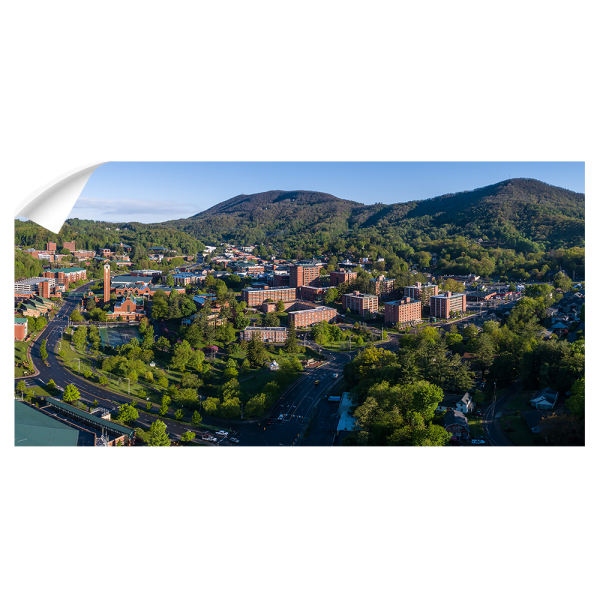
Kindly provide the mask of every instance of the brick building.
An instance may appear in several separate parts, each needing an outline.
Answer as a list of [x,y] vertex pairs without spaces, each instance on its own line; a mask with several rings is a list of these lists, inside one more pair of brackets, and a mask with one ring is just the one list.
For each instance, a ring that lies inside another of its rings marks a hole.
[[450,318],[450,313],[464,313],[466,310],[466,294],[454,294],[451,292],[446,292],[443,294],[435,295],[430,297],[430,312],[431,316],[446,319]]
[[69,268],[65,268],[51,269],[44,272],[42,276],[52,279],[58,280],[58,282],[68,286],[72,282],[86,279],[87,275],[86,269],[78,267],[73,267]]
[[273,273],[273,283],[275,287],[289,287],[290,281],[290,273]]
[[311,302],[322,302],[329,288],[330,287],[300,286],[297,290],[297,294],[299,299],[304,300]]
[[[262,312],[266,313],[273,312],[277,312],[277,302],[264,302],[261,306]],[[298,301],[298,299],[283,301],[284,307],[284,311],[286,311],[294,306]]]
[[412,325],[421,321],[421,317],[422,305],[421,301],[406,297],[399,300],[385,303],[385,310],[384,317],[385,323],[389,323],[393,324],[397,323],[410,324]]
[[354,312],[362,316],[371,313],[377,313],[378,309],[378,297],[374,295],[360,293],[359,291],[354,291],[354,292],[342,295],[342,306],[344,310],[348,309],[352,312]]
[[68,250],[72,252],[73,254],[75,251],[75,241],[70,241],[72,242],[63,242],[62,245],[63,248]]
[[114,306],[113,311],[107,311],[107,320],[118,320],[120,316],[125,321],[136,321],[141,319],[144,315],[144,299],[131,296],[127,296],[121,298]]
[[418,282],[413,286],[406,286],[404,289],[404,296],[412,298],[415,300],[420,300],[423,306],[428,306],[430,297],[439,293],[439,289],[437,285],[431,284],[424,285]]
[[296,297],[296,289],[292,287],[284,288],[264,286],[261,288],[246,288],[242,290],[242,301],[246,302],[248,307],[256,307],[263,304],[266,300],[270,299],[276,302],[279,300],[288,301],[294,300]]
[[90,259],[94,257],[94,253],[95,254],[93,250],[74,250],[73,253],[74,257],[80,260]]
[[330,286],[336,286],[342,283],[348,283],[352,281],[359,275],[355,272],[342,269],[338,270],[340,271],[334,271],[330,272]]
[[288,334],[288,329],[285,327],[247,327],[240,332],[240,339],[248,341],[252,340],[254,335],[258,335],[259,339],[266,343],[283,343],[286,341]]
[[14,339],[20,341],[24,340],[28,334],[28,322],[27,318],[15,317],[14,322]]
[[320,265],[314,263],[301,263],[290,266],[290,287],[295,288],[302,286],[311,286],[319,282]]
[[[301,310],[293,310],[288,313],[288,322],[291,326],[292,322],[297,327],[305,327],[324,321],[331,322],[335,322],[337,315],[337,311],[333,308],[322,306],[317,306]],[[303,304],[301,303],[297,303],[296,306]]]
[[57,247],[56,243],[54,242],[47,242],[46,247],[46,252],[51,253],[56,253]]
[[60,296],[65,286],[58,280],[54,280],[44,277],[33,277],[31,278],[23,279],[19,280],[14,283],[14,293],[19,296],[30,297],[34,295],[37,295],[43,298],[49,298],[52,296]]
[[368,280],[374,284],[374,293],[382,298],[389,297],[394,290],[395,283],[395,279],[385,278],[382,274],[376,278]]

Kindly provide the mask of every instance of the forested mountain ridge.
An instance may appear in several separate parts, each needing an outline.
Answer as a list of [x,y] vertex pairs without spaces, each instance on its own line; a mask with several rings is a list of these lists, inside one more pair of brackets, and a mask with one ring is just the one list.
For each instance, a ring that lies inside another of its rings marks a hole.
[[213,238],[214,234],[222,235],[224,240],[244,232],[254,230],[260,237],[277,235],[284,236],[297,233],[315,233],[321,231],[333,234],[338,234],[346,231],[353,211],[364,206],[360,203],[341,199],[329,194],[309,191],[287,191],[276,190],[249,195],[240,195],[220,203],[187,219],[165,222],[163,225],[180,229],[201,239]]
[[512,179],[474,190],[449,194],[434,198],[387,205],[381,204],[366,205],[319,192],[301,191],[273,191],[234,197],[189,218],[166,222],[164,226],[173,227],[199,238],[248,244],[266,242],[270,244],[316,235],[322,240],[351,231],[378,235],[401,234],[410,243],[413,238],[425,235],[433,239],[460,236],[479,238],[499,246],[515,248],[520,244],[523,251],[537,251],[537,243],[550,247],[584,246],[585,195],[554,186],[532,179]]

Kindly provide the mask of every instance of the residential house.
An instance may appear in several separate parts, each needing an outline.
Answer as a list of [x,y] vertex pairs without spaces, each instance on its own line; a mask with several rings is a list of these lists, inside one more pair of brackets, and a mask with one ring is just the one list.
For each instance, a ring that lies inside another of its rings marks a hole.
[[530,402],[532,406],[536,407],[537,409],[544,410],[549,410],[555,407],[558,395],[558,392],[548,387],[535,393]]
[[465,414],[471,412],[475,409],[475,404],[468,392],[463,395],[460,394],[456,395],[445,395],[442,401],[438,405],[435,412],[444,412],[450,410],[455,410]]
[[470,436],[470,430],[467,418],[461,411],[457,410],[448,409],[444,415],[443,424],[445,429],[455,437],[459,439],[468,439]]

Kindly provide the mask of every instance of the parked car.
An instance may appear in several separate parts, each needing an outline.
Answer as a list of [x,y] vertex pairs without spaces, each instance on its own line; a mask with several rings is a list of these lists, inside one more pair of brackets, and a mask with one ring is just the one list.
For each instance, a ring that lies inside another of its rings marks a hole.
[[230,442],[235,444],[239,444],[239,440],[236,438],[230,438]]
[[471,439],[471,445],[482,445],[486,443],[485,440],[481,439]]
[[228,432],[224,431],[225,430],[221,430],[217,432],[217,435],[221,435],[225,437],[229,436],[228,435]]

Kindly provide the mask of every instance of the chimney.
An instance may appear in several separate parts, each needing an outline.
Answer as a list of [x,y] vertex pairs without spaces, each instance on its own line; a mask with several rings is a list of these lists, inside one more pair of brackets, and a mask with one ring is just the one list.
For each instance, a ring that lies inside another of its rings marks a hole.
[[450,297],[452,296],[452,292],[450,291],[446,291],[448,292],[445,292],[446,297]]

